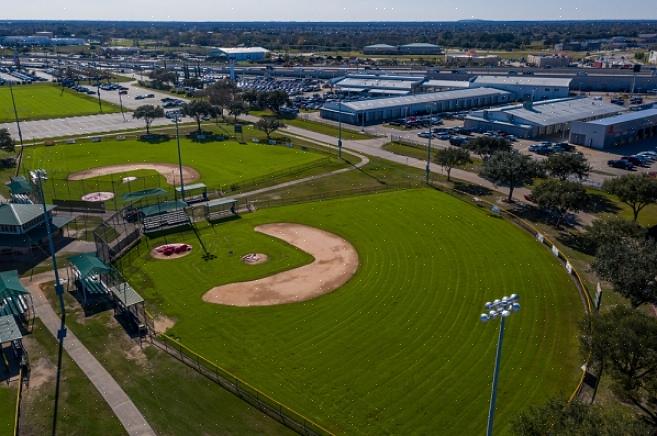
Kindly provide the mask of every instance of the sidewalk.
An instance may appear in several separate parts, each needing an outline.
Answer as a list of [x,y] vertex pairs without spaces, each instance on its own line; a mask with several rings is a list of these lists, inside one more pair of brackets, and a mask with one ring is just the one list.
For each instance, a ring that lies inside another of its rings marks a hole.
[[[67,353],[89,379],[111,408],[130,436],[151,436],[156,434],[132,401],[107,371],[69,329],[64,342],[64,348]],[[40,288],[41,284],[54,281],[54,272],[47,272],[33,276],[31,281],[27,279],[22,279],[23,284],[28,288],[33,298],[37,315],[56,339],[60,324],[60,319],[53,309]],[[65,269],[59,269],[60,276],[65,273]]]

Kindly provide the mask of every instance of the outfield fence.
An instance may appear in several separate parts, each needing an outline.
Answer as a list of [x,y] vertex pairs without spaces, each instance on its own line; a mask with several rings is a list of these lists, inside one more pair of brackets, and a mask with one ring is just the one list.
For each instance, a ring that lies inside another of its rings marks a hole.
[[333,435],[333,433],[313,421],[276,400],[224,369],[196,353],[178,341],[164,334],[160,334],[156,337],[151,335],[149,339],[151,343],[169,354],[251,405],[287,427],[300,434],[310,436]]

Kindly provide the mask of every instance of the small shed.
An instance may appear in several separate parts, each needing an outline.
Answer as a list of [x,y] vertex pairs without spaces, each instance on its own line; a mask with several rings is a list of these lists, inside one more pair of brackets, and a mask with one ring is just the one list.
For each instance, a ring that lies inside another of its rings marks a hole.
[[[186,185],[183,187],[179,186],[175,188],[176,191],[184,201],[188,204],[196,203],[204,201],[208,201],[208,190],[207,186],[203,183],[196,183],[194,184]],[[182,197],[183,191],[184,189],[184,198]]]
[[205,204],[205,216],[208,221],[212,221],[234,216],[238,216],[237,209],[238,200],[230,198],[222,198],[209,201]]

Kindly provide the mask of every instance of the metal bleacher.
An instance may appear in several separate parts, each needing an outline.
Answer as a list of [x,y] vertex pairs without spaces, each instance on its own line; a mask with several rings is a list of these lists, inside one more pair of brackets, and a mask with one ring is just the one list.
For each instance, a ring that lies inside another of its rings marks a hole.
[[144,231],[146,233],[184,226],[189,224],[189,217],[183,209],[175,211],[153,216],[144,217],[143,221]]

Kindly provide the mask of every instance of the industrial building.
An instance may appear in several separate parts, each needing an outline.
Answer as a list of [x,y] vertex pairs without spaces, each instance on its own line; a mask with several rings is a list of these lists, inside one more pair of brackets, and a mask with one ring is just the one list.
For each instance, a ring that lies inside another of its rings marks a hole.
[[569,96],[572,79],[566,78],[535,77],[533,76],[477,76],[472,83],[472,87],[483,87],[499,89],[511,92],[516,100],[529,101],[551,100],[554,99],[565,98]]
[[443,53],[442,48],[438,45],[426,43],[413,43],[399,46],[399,55],[438,55]]
[[570,138],[571,143],[598,149],[602,149],[630,144],[657,136],[657,109],[656,108],[633,112],[587,122],[574,122],[571,129]]
[[499,64],[500,60],[499,56],[493,55],[480,55],[473,53],[458,53],[454,54],[446,54],[446,62],[448,65],[463,66],[496,66]]
[[369,75],[349,75],[345,77],[337,79],[333,82],[334,87],[343,92],[347,93],[356,94],[366,93],[376,96],[392,96],[414,94],[419,88],[424,81],[424,77],[413,76]]
[[527,58],[527,65],[533,66],[539,68],[560,68],[567,67],[572,63],[572,59],[569,56],[553,55],[529,54]]
[[399,47],[386,44],[376,44],[374,45],[370,45],[363,48],[363,53],[367,55],[395,55],[399,53]]
[[459,111],[508,103],[511,99],[511,93],[504,91],[486,88],[478,88],[422,94],[402,97],[376,99],[346,102],[329,102],[322,107],[320,113],[322,118],[360,126],[378,124],[406,117],[451,111]]
[[29,36],[8,36],[0,37],[0,45],[9,46],[21,46],[25,47],[42,46],[75,46],[86,45],[86,40],[79,38],[67,37],[57,38],[46,35],[43,31],[37,34]]
[[532,103],[532,102],[499,108],[476,111],[471,112],[465,119],[465,128],[481,131],[502,131],[523,138],[532,138],[544,136],[561,135],[565,138],[573,123],[577,121],[589,121],[615,115],[623,111],[619,106],[590,98],[583,97],[552,100]]
[[435,92],[439,91],[461,89],[466,89],[471,87],[471,82],[469,81],[445,80],[435,79],[431,79],[426,81],[422,84],[422,88],[427,91],[431,91]]
[[225,57],[230,60],[241,61],[261,61],[265,60],[270,51],[261,47],[237,47],[235,48],[218,48],[211,51],[208,55],[208,57]]

